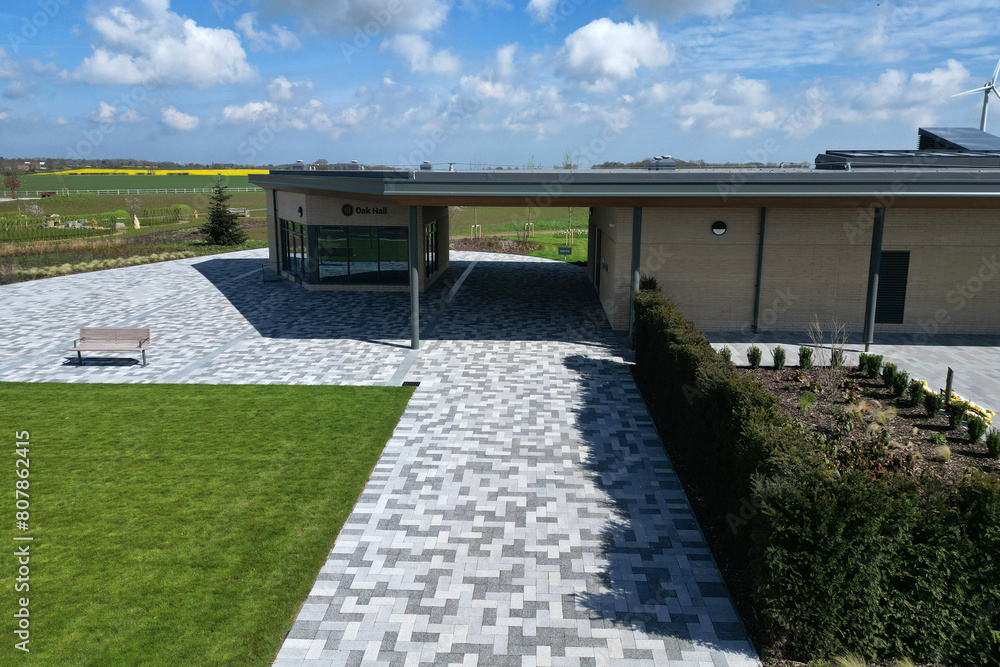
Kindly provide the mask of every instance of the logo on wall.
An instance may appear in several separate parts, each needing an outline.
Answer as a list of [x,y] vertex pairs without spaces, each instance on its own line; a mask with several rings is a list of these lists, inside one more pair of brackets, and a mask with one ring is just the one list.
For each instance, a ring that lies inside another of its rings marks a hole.
[[342,208],[342,214],[347,217],[353,216],[354,212],[354,207],[350,204],[344,204]]

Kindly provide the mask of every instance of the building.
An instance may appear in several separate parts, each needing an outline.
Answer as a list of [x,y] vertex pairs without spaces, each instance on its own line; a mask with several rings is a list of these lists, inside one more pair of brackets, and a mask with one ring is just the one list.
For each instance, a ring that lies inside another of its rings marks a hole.
[[[673,169],[666,158],[652,170],[500,171],[438,171],[426,168],[402,171],[275,172],[250,177],[267,192],[271,265],[278,272],[310,289],[412,289],[415,308],[417,292],[432,284],[448,264],[448,206],[569,206],[590,208],[588,272],[614,330],[628,331],[631,325],[631,298],[641,275],[653,275],[702,330],[803,331],[817,318],[825,325],[834,320],[871,338],[875,332],[930,333],[1000,333],[1000,168],[992,163],[1000,152],[939,145],[920,151],[830,151],[817,157],[817,169]],[[948,133],[939,129],[929,134],[947,140]]]

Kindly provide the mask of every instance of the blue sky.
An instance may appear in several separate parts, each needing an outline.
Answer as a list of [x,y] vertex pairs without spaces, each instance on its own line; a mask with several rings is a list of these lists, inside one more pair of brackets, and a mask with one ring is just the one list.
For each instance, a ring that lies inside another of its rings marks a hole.
[[[714,161],[807,161],[828,148],[915,148],[917,126],[978,126],[982,97],[950,97],[989,81],[1000,56],[1000,8],[994,0],[829,1],[825,0],[616,0],[117,0],[5,0],[0,15],[0,152],[5,157],[86,157],[261,164],[320,159],[401,165],[430,162],[486,165],[557,164],[568,152],[582,167],[607,160],[629,161],[660,154]],[[988,129],[1000,135],[1000,98]]]

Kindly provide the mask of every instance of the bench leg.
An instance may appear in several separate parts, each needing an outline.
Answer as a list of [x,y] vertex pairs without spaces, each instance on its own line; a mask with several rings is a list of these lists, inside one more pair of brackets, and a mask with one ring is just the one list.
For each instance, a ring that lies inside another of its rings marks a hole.
[[82,366],[82,354],[79,350],[78,352],[78,365],[81,366]]
[[146,355],[145,350],[143,350],[141,351],[142,355],[142,366],[146,366],[147,364],[146,359]]

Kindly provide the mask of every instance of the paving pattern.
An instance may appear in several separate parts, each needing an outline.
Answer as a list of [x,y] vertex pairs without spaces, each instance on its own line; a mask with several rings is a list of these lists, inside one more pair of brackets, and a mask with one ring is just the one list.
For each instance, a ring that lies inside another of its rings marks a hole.
[[[421,382],[278,654],[275,665],[650,665],[722,667],[759,664],[622,356],[619,338],[611,330],[581,268],[550,261],[456,252],[448,272],[422,299],[423,350],[410,351],[407,294],[311,293],[288,283],[262,283],[259,269],[263,253],[252,251],[0,287],[5,342],[0,351],[0,381],[390,384]],[[82,368],[64,351],[81,325],[135,324],[154,328],[148,367],[139,367],[125,355],[88,360]]]
[[[1000,412],[1000,335],[957,335],[893,334],[876,333],[870,353],[884,355],[885,360],[895,362],[912,377],[924,380],[933,388],[945,387],[949,366],[955,371],[954,391],[977,404]],[[784,346],[790,364],[795,365],[800,345],[812,346],[807,333],[764,333],[757,335],[744,332],[715,332],[707,334],[716,350],[726,346],[733,350],[733,361],[739,365],[748,365],[746,353],[751,345],[756,344],[763,352],[762,365],[772,364],[771,350],[778,345]],[[862,336],[856,334],[850,336],[845,348],[847,363],[856,364],[860,353],[865,350]],[[817,350],[814,354],[829,359],[829,345]]]

